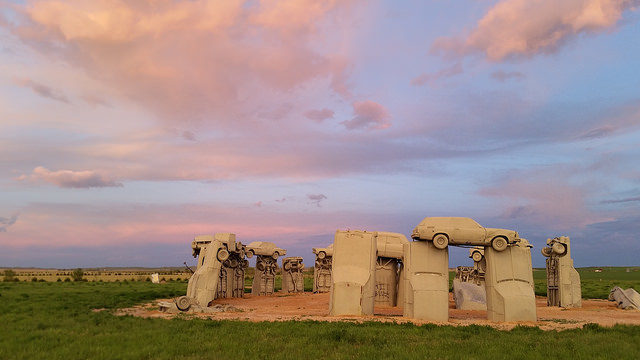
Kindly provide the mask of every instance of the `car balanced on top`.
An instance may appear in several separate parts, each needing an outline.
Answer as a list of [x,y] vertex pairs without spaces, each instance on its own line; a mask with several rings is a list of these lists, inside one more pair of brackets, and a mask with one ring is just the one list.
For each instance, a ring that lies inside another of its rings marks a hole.
[[246,254],[247,258],[251,258],[255,255],[267,256],[277,260],[278,257],[286,255],[287,251],[284,249],[277,247],[274,243],[270,242],[256,241],[246,245]]
[[449,245],[490,246],[497,251],[504,251],[509,245],[520,241],[518,233],[512,230],[491,228],[485,228],[472,219],[464,217],[427,217],[414,229],[411,237],[415,240],[422,240],[433,241],[434,246],[439,249],[444,249]]

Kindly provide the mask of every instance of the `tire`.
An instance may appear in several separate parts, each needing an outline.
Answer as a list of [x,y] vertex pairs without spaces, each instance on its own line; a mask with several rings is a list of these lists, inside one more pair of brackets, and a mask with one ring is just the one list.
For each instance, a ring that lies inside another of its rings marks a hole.
[[245,259],[244,261],[243,259],[242,266],[244,268],[250,267],[249,266],[249,261]]
[[552,248],[548,247],[543,247],[541,250],[542,255],[546,257],[550,257],[552,254]]
[[472,259],[476,262],[478,262],[482,260],[483,256],[479,251],[474,251],[472,255]]
[[234,268],[236,268],[239,264],[237,259],[230,259],[229,262],[229,267]]
[[326,258],[326,253],[324,251],[320,251],[319,253],[318,251],[317,257],[318,259],[322,259]]
[[557,242],[553,244],[551,248],[555,254],[559,255],[563,255],[565,254],[567,250],[565,245]]
[[246,256],[247,258],[251,258],[253,257],[255,253],[254,250],[251,249],[246,251]]
[[447,248],[449,240],[447,236],[443,234],[437,234],[433,239],[433,245],[437,248],[443,250]]
[[277,260],[280,255],[277,251],[273,253],[272,258],[276,260]]
[[497,237],[492,240],[491,245],[493,249],[499,252],[505,251],[508,246],[508,243],[506,238],[502,237]]
[[177,308],[181,311],[188,311],[191,306],[191,301],[189,297],[185,296],[180,296],[182,297],[178,297],[175,301]]
[[288,262],[284,264],[283,267],[284,270],[287,271],[291,270],[292,265],[290,265],[292,264]]
[[256,269],[259,271],[264,271],[265,269],[266,268],[264,263],[262,262],[258,262],[256,265]]
[[221,262],[223,262],[229,258],[229,253],[226,249],[222,248],[220,248],[217,253],[217,259]]

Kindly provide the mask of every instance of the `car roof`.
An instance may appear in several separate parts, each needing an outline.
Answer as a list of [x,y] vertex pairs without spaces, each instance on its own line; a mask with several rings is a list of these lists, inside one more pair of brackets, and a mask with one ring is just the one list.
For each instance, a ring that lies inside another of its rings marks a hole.
[[476,221],[468,217],[427,217],[423,219],[422,223],[423,223],[445,224],[450,223],[454,224],[467,223],[479,224]]

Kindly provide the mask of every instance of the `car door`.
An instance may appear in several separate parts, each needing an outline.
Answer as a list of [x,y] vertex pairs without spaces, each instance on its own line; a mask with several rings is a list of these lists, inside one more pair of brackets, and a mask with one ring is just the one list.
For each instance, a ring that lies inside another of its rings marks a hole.
[[460,235],[456,242],[460,244],[471,245],[478,245],[483,244],[485,235],[485,229],[479,224],[473,220],[469,218],[461,218],[457,220],[456,228],[456,232]]
[[481,225],[476,222],[472,219],[466,218],[461,226],[464,228],[465,236],[465,245],[479,245],[483,244],[486,232],[485,228]]

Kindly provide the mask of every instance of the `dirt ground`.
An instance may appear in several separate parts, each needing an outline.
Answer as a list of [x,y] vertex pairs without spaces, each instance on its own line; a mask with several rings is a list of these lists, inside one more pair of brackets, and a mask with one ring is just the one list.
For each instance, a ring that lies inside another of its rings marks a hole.
[[[252,296],[248,294],[243,298],[219,299],[215,300],[212,305],[221,305],[229,310],[213,313],[183,313],[179,315],[159,311],[158,303],[162,301],[172,302],[172,299],[160,299],[150,303],[117,311],[117,315],[130,315],[144,317],[167,318],[178,316],[190,316],[203,318],[252,321],[252,322],[269,321],[304,320],[329,321],[350,321],[355,322],[374,321],[423,324],[429,322],[418,320],[403,318],[401,307],[375,307],[375,316],[347,317],[338,317],[328,316],[329,293],[319,294],[305,293],[303,294],[276,294],[272,296]],[[505,330],[510,329],[517,325],[537,326],[544,330],[561,330],[581,327],[588,323],[597,323],[603,326],[612,326],[616,324],[625,324],[640,325],[640,311],[618,309],[613,302],[605,300],[583,300],[581,309],[565,309],[546,306],[546,298],[537,296],[537,322],[492,322],[486,319],[486,311],[459,310],[455,308],[453,299],[450,293],[449,312],[449,322],[437,324],[460,326],[475,324],[486,325]]]

